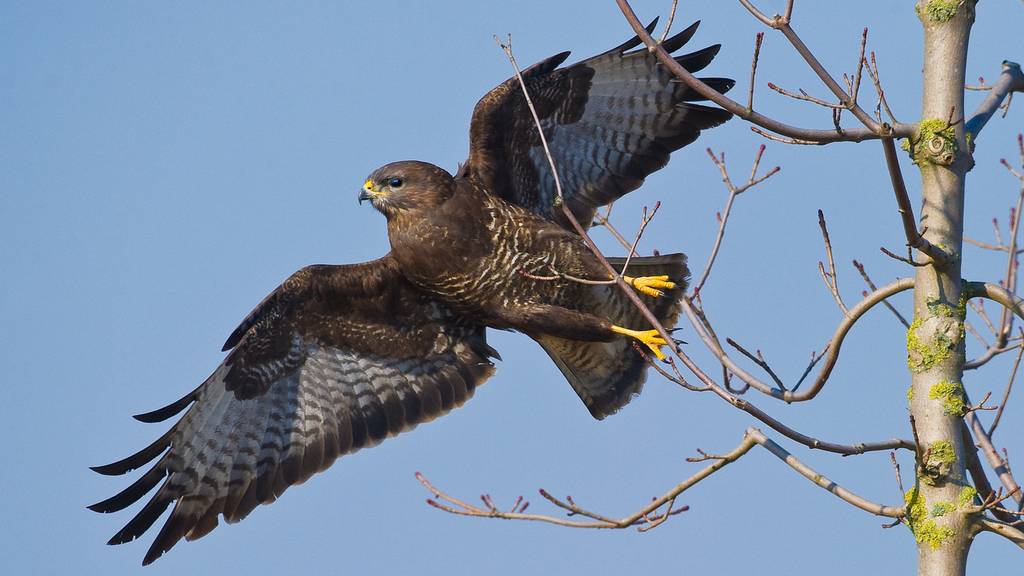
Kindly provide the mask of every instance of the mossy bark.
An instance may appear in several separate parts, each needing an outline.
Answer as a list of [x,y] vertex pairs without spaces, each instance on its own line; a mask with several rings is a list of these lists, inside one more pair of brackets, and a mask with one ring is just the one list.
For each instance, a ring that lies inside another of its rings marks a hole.
[[[933,576],[962,576],[965,572],[971,536],[969,512],[958,503],[969,486],[966,473],[966,455],[961,432],[964,405],[961,382],[964,363],[963,308],[961,301],[961,269],[965,179],[971,163],[963,129],[965,67],[969,35],[974,19],[974,0],[947,3],[953,10],[949,17],[932,18],[933,2],[918,0],[916,7],[924,29],[924,93],[921,118],[934,120],[924,124],[931,132],[916,139],[922,142],[943,137],[947,142],[939,156],[929,155],[925,146],[914,156],[921,175],[922,203],[920,227],[929,241],[949,254],[948,262],[917,268],[914,302],[915,319],[908,334],[908,365],[913,383],[908,397],[923,456],[918,466],[914,487],[906,496],[912,513],[908,517],[919,551],[919,574]],[[953,125],[933,126],[935,119],[949,119],[953,109]]]

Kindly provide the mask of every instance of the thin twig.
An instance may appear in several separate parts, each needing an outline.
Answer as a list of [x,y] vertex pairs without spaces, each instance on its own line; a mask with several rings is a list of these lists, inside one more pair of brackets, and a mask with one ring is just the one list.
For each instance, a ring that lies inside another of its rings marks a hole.
[[892,137],[884,137],[881,141],[886,162],[896,199],[908,246],[914,247],[937,263],[944,264],[949,263],[949,257],[944,251],[933,245],[923,237],[923,232],[918,232],[913,210],[902,174]]
[[883,107],[887,115],[893,124],[899,123],[891,110],[882,87],[875,54],[873,50],[870,54],[870,65],[866,67],[871,78],[877,94],[876,113],[876,120],[882,124],[881,113]]
[[[1024,177],[1020,177],[1022,184],[1015,207],[1011,209],[1009,216],[1009,232],[1010,242],[1005,247],[1007,254],[1007,259],[1003,283],[1011,293],[1016,291],[1018,276],[1018,241],[1022,209],[1024,209]],[[1009,336],[1013,328],[1014,316],[1008,308],[1004,308],[1001,313],[999,328],[996,332],[996,341],[976,359],[970,361],[965,364],[965,369],[975,369],[983,365],[1000,353],[1005,352]],[[1022,144],[1022,167],[1024,167],[1024,144]],[[997,221],[993,219],[994,229],[999,230]],[[1000,246],[1004,245],[1001,237],[997,236]],[[1009,168],[1008,164],[1003,158],[1002,163]]]
[[835,110],[841,110],[846,108],[845,103],[833,103],[810,95],[802,89],[798,89],[798,93],[790,91],[778,86],[770,82],[766,85],[771,89],[785,96],[796,100],[809,102],[819,106]]
[[813,483],[826,490],[839,498],[856,507],[876,515],[894,518],[899,518],[905,516],[905,508],[901,506],[887,506],[871,502],[845,489],[838,484],[813,470],[755,428],[748,428],[746,434],[778,458],[783,461]]
[[[643,533],[659,525],[672,516],[688,509],[684,507],[673,509],[674,504],[679,495],[717,471],[741,458],[756,445],[761,446],[812,482],[853,506],[876,515],[899,518],[905,515],[905,508],[901,506],[887,506],[871,502],[849,491],[816,472],[766,436],[759,430],[751,427],[747,429],[741,442],[735,449],[725,455],[711,455],[699,450],[701,457],[687,460],[693,462],[709,461],[713,462],[629,516],[617,519],[582,508],[570,497],[559,499],[543,489],[539,490],[540,495],[555,506],[566,511],[569,516],[582,516],[593,521],[579,521],[539,514],[524,514],[525,505],[520,506],[521,496],[508,511],[500,510],[489,495],[482,496],[483,508],[471,504],[449,495],[434,485],[422,473],[416,472],[416,479],[434,496],[426,501],[429,505],[452,514],[467,516],[544,522],[566,527],[590,529],[619,529],[635,527]],[[665,505],[665,512],[657,512]]]
[[763,369],[772,379],[780,389],[785,390],[787,389],[781,380],[772,369],[763,356],[760,350],[756,350],[756,354],[751,353],[739,344],[730,338],[726,338],[726,342]]
[[[853,260],[853,265],[858,271],[868,286],[872,291],[876,291],[877,287],[867,273],[863,264],[856,260]],[[902,314],[887,300],[883,300],[882,304],[893,313],[904,327],[909,328],[910,324]],[[867,292],[862,295],[867,297]]]
[[757,126],[750,126],[751,131],[752,131],[767,139],[785,144],[796,145],[820,145],[825,144],[825,142],[781,136],[763,130]]
[[681,300],[683,312],[687,314],[695,331],[709,349],[729,371],[762,393],[786,402],[801,402],[814,398],[823,387],[836,363],[843,342],[849,331],[861,316],[881,301],[900,292],[911,289],[914,284],[913,279],[902,279],[883,287],[869,295],[848,311],[849,315],[843,318],[829,342],[826,360],[813,384],[807,389],[801,392],[785,391],[762,382],[748,373],[728,356],[717,341],[708,334],[698,319],[690,302],[686,297]]
[[663,44],[667,38],[672,26],[675,17],[678,4],[678,0],[673,0],[670,11],[665,28],[659,41],[659,44]]
[[609,204],[606,208],[605,214],[597,213],[595,216],[594,224],[602,226],[628,251],[632,246],[618,230],[614,226],[610,221],[611,207],[612,209],[613,204]]
[[[1005,408],[1008,402],[1013,386],[1017,372],[1024,354],[1024,344],[1018,345],[1018,352],[1000,404],[987,433],[991,439],[1000,421]],[[1024,336],[1024,329],[1020,329],[1021,335]]]
[[619,276],[624,275],[633,257],[636,253],[636,249],[648,225],[654,218],[661,206],[661,202],[657,201],[649,213],[646,206],[643,209],[641,223],[635,236],[634,240],[629,249],[621,271],[619,271]]
[[428,499],[427,503],[446,512],[459,515],[545,522],[562,526],[577,528],[620,529],[634,526],[642,527],[660,524],[669,516],[685,511],[688,507],[683,507],[657,514],[658,509],[667,504],[673,503],[679,495],[720,469],[739,459],[758,443],[745,435],[742,442],[732,451],[677,485],[636,512],[620,519],[615,519],[583,509],[574,502],[571,497],[562,500],[555,497],[545,490],[540,490],[540,495],[556,506],[565,510],[572,516],[582,516],[595,521],[585,522],[538,514],[524,514],[520,512],[505,512],[494,507],[480,508],[448,495],[428,481],[421,473],[417,472],[416,477],[433,495],[438,500]]
[[724,235],[726,226],[736,197],[756,185],[772,176],[780,171],[780,167],[776,166],[760,177],[755,175],[766,147],[762,143],[755,156],[748,181],[744,184],[738,187],[733,184],[729,176],[724,157],[724,153],[718,158],[710,147],[706,150],[709,156],[722,175],[722,179],[728,190],[728,195],[725,207],[719,217],[719,224],[715,240],[707,262],[700,277],[693,290],[693,294],[699,294],[710,274],[711,270],[719,252]]
[[823,237],[823,240],[826,251],[829,268],[828,272],[825,271],[824,265],[820,260],[818,263],[818,268],[823,280],[833,296],[837,304],[845,316],[849,317],[850,313],[842,298],[838,288],[838,282],[831,243],[823,211],[819,209],[817,213],[819,226]]
[[[867,128],[847,128],[842,131],[805,129],[788,125],[758,113],[716,91],[696,78],[662,49],[646,30],[627,0],[616,0],[617,4],[631,26],[642,41],[657,57],[663,66],[693,90],[721,107],[746,120],[774,133],[791,139],[796,143],[809,143],[820,144],[839,141],[859,141],[877,139],[881,136],[877,131]],[[916,132],[915,125],[894,124],[894,137],[910,137]],[[863,114],[868,121],[873,122],[869,115]]]
[[972,300],[968,302],[968,304],[983,321],[992,334],[996,336],[997,330],[984,308],[984,301],[980,300],[976,302]]
[[900,466],[897,460],[895,451],[891,451],[889,454],[891,463],[894,469],[895,474],[898,487],[901,495],[905,493],[905,491],[902,480]]
[[755,46],[752,59],[750,76],[749,80],[748,97],[747,109],[753,112],[753,104],[756,74],[760,51],[764,36],[764,32],[758,32],[755,36]]
[[[984,499],[988,499],[996,493],[993,489],[988,479],[977,453],[977,446],[973,438],[966,422],[962,421],[961,426],[962,440],[965,451],[966,466],[974,485],[977,490],[979,495]],[[1006,521],[1015,521],[1015,517],[1004,514],[997,510],[993,510],[993,514],[996,518]]]
[[903,257],[898,255],[889,250],[884,247],[880,247],[880,251],[885,255],[900,262],[916,267],[921,267],[928,266],[931,262],[918,262],[912,259],[910,253],[910,249],[908,249],[908,257]]

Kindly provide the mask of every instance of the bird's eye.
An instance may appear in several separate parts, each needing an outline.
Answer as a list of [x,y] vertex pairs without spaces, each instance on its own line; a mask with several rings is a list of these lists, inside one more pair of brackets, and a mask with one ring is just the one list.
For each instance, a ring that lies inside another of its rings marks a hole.
[[388,180],[388,186],[391,188],[398,188],[402,186],[403,182],[401,178],[394,177]]

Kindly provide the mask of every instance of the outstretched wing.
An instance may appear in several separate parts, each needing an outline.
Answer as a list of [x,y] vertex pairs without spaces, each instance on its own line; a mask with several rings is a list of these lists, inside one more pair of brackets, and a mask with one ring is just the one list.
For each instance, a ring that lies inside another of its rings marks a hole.
[[124,460],[93,469],[102,474],[124,474],[159,457],[155,465],[126,490],[89,508],[99,512],[119,511],[139,500],[159,484],[159,488],[140,512],[108,542],[113,545],[130,541],[145,533],[172,501],[175,507],[144,558],[144,565],[154,561],[183,537],[193,541],[215,529],[220,514],[230,523],[242,519],[258,505],[275,501],[287,488],[328,467],[337,457],[375,444],[461,405],[495,370],[488,358],[498,356],[485,342],[484,329],[459,318],[442,305],[423,296],[402,278],[390,255],[377,261],[347,266],[309,266],[298,271],[267,297],[228,338],[225,348],[232,351],[208,379],[196,389],[170,406],[135,417],[147,423],[165,420],[188,408],[178,422],[156,442]]
[[[731,117],[730,112],[693,103],[705,99],[673,78],[645,48],[628,52],[642,43],[636,36],[616,48],[565,68],[556,68],[570,55],[567,51],[533,65],[522,73],[557,167],[566,203],[581,224],[589,226],[598,208],[639,187],[646,176],[662,168],[668,161],[670,153],[694,141],[702,130],[719,125]],[[531,114],[518,81],[514,76],[485,95],[474,109],[470,133],[470,156],[459,175],[476,178],[492,193],[556,221],[562,222],[554,179]],[[708,65],[721,47],[716,45],[675,58],[688,70],[695,73]],[[699,22],[665,41],[662,45],[670,54],[683,46],[695,33]],[[724,93],[735,83],[726,78],[702,78],[703,82]]]

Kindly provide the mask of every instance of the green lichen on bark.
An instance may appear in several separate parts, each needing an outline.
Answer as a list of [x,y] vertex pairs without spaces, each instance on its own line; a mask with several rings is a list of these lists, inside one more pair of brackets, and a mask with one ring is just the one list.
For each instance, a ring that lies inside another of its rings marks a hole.
[[919,166],[931,164],[946,166],[951,165],[955,159],[958,148],[954,128],[946,120],[932,119],[924,119],[919,124],[917,134],[911,139],[904,139],[900,146],[910,154],[912,161]]
[[961,491],[959,495],[957,504],[959,509],[963,510],[974,505],[977,494],[976,489],[971,486],[965,486]]
[[[924,496],[916,486],[905,494],[906,512],[905,522],[918,543],[926,544],[933,550],[939,549],[944,543],[955,535],[955,531],[951,527],[938,525],[928,508]],[[948,512],[945,506],[940,504],[939,509]]]
[[912,372],[919,373],[927,371],[939,363],[952,357],[954,352],[958,351],[965,335],[965,319],[966,299],[962,297],[955,307],[943,300],[931,299],[927,301],[927,315],[916,315],[907,332],[908,367]]
[[946,440],[941,440],[933,442],[929,445],[930,459],[937,462],[944,463],[953,463],[956,459],[955,451],[952,443]]
[[962,416],[966,414],[967,407],[964,400],[963,389],[961,383],[943,380],[931,386],[928,398],[941,401],[943,408],[943,413],[948,416]]
[[915,5],[915,10],[920,17],[935,22],[944,22],[948,21],[954,17],[963,0],[927,0],[923,6],[923,11],[920,5]]
[[944,440],[939,440],[928,445],[921,465],[920,474],[921,481],[929,485],[938,485],[944,483],[952,470],[956,460],[955,450],[951,442]]
[[950,512],[951,512],[957,508],[952,503],[946,502],[938,502],[932,506],[931,513],[930,513],[932,517],[939,517],[944,516]]
[[929,299],[926,304],[929,310],[933,315],[950,318],[957,316],[958,311],[950,305],[939,299]]
[[941,332],[937,332],[931,343],[924,341],[918,333],[924,322],[919,318],[915,318],[908,330],[907,335],[908,366],[911,371],[917,373],[927,371],[936,364],[950,357],[955,346],[948,336]]

